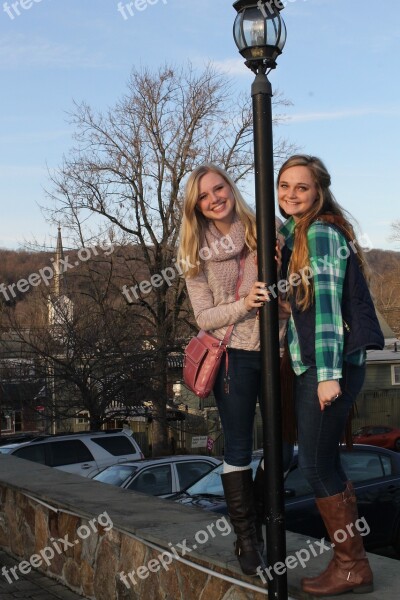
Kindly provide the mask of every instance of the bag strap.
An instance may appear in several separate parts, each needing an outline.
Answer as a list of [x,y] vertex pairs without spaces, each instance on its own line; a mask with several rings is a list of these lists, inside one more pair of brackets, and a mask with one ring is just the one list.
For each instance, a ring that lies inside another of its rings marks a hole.
[[[245,262],[246,256],[246,252],[244,247],[241,253],[239,267],[239,271],[238,278],[236,286],[235,295],[235,300],[239,300],[239,290],[243,280]],[[225,347],[227,347],[234,328],[235,324],[230,324],[227,329],[224,337],[220,345]]]
[[[225,354],[225,367],[224,386],[224,390],[225,394],[229,394],[229,380],[230,378],[228,372],[229,363],[229,359],[227,349],[228,343],[232,334],[234,328],[234,324],[231,324],[227,329],[226,333],[223,339],[220,344]],[[235,299],[239,301],[239,289],[243,280],[244,270],[246,255],[246,251],[245,246],[241,253],[239,267],[239,271],[235,294]]]

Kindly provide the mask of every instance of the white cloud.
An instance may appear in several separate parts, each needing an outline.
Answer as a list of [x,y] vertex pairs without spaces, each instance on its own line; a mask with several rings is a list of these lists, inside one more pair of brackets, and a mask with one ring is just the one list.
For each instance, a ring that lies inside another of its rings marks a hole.
[[214,66],[217,71],[230,75],[238,76],[243,75],[249,75],[249,69],[245,66],[243,58],[239,57],[234,59],[227,59],[220,61],[212,61],[212,65]]
[[50,142],[67,137],[67,136],[71,136],[71,131],[66,129],[65,130],[29,132],[22,132],[5,134],[0,136],[0,144],[9,144],[34,143],[36,144],[40,142],[44,143],[46,142]]
[[0,165],[0,176],[3,178],[16,178],[20,181],[25,177],[42,177],[48,173],[46,166],[24,165]]
[[370,108],[367,107],[363,108],[355,108],[330,111],[324,111],[308,113],[299,113],[292,115],[287,115],[287,121],[292,122],[304,122],[327,121],[371,115],[390,116],[399,116],[400,110],[391,108]]
[[64,44],[56,43],[40,37],[34,37],[21,34],[16,35],[9,35],[3,36],[0,40],[0,70],[6,70],[20,68],[34,67],[39,68],[102,68],[106,67],[105,58],[102,52],[94,52],[90,49],[80,46],[71,46]]
[[1,235],[0,240],[0,248],[15,248],[19,245],[19,241],[16,237],[12,236],[7,236]]

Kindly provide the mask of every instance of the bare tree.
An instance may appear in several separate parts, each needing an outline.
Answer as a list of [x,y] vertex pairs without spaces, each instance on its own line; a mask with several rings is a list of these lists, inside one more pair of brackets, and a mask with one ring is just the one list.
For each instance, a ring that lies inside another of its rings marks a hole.
[[400,335],[400,325],[399,321],[400,311],[400,301],[399,297],[400,287],[400,256],[399,252],[378,250],[372,250],[366,255],[371,273],[371,288],[375,304],[395,333],[396,335]]
[[[82,412],[88,413],[91,429],[98,430],[104,424],[116,418],[121,419],[130,415],[133,409],[152,399],[152,354],[147,347],[145,335],[140,331],[137,316],[107,285],[104,271],[94,264],[86,264],[80,270],[79,276],[69,277],[68,295],[56,295],[43,285],[17,311],[14,306],[3,308],[3,330],[11,333],[14,344],[20,348],[18,354],[14,351],[12,364],[14,371],[19,367],[20,371],[30,365],[30,382],[41,382],[42,389],[40,402],[33,396],[24,400],[25,407],[34,409],[37,403],[45,406],[42,416],[48,421],[61,421],[80,416]],[[0,340],[0,349],[4,356],[8,356],[7,345]]]
[[400,220],[395,220],[391,225],[392,232],[389,239],[392,241],[396,242],[400,242]]
[[[166,411],[168,353],[182,346],[180,341],[192,323],[185,309],[185,287],[174,260],[181,221],[184,178],[201,162],[215,162],[227,169],[236,181],[247,177],[253,169],[251,100],[236,96],[231,83],[209,65],[199,74],[190,66],[179,69],[167,65],[153,73],[146,69],[132,72],[126,95],[106,114],[97,114],[85,103],[77,105],[71,119],[76,127],[76,145],[52,179],[53,187],[49,194],[55,203],[49,217],[69,228],[83,247],[106,235],[121,247],[128,247],[135,252],[120,251],[117,257],[125,261],[125,272],[121,280],[120,294],[137,315],[142,329],[151,336],[151,346],[156,364],[152,383],[155,418],[153,452],[162,453],[167,446]],[[281,140],[274,151],[282,159],[293,149]],[[286,101],[279,97],[276,104],[285,105]]]

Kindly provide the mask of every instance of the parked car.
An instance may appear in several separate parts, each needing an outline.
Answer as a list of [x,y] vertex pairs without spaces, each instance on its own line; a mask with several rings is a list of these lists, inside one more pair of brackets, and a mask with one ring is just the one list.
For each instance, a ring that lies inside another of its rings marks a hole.
[[[368,551],[374,548],[392,545],[400,554],[400,456],[392,451],[365,445],[355,445],[353,450],[341,449],[342,464],[349,478],[353,481],[358,503],[360,518],[364,518],[371,532],[363,538]],[[327,536],[326,530],[317,510],[311,489],[297,465],[297,451],[290,469],[285,478],[285,509],[287,530],[320,539]],[[169,497],[180,503],[226,514],[227,509],[220,477],[222,464],[182,492]],[[259,456],[254,456],[252,462],[252,466],[254,473],[260,460]]]
[[93,476],[106,466],[113,464],[117,461],[121,463],[130,460],[140,460],[145,457],[129,429],[104,431],[72,433],[67,435],[41,436],[26,442],[4,445],[0,446],[0,453],[4,453],[80,475],[86,477]]
[[357,430],[353,435],[353,439],[354,443],[373,445],[394,450],[400,452],[400,428],[396,428],[385,426],[364,426]]
[[43,435],[37,432],[27,433],[22,432],[18,433],[8,434],[0,437],[0,447],[5,445],[9,446],[12,444],[18,444],[23,442],[30,441],[39,437],[43,437]]
[[138,461],[130,461],[123,464],[117,464],[110,466],[93,476],[94,480],[131,490],[137,491],[156,496],[161,496],[182,490],[207,473],[217,465],[221,464],[221,461],[215,458],[201,455],[172,456]]

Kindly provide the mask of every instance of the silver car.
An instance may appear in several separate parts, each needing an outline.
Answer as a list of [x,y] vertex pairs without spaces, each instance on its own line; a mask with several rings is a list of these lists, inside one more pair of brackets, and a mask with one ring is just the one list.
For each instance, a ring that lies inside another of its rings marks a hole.
[[115,464],[106,468],[92,477],[93,480],[114,485],[122,488],[141,492],[155,496],[162,496],[180,491],[188,486],[207,473],[222,462],[214,457],[199,455],[173,456],[135,461],[128,461],[121,464]]

